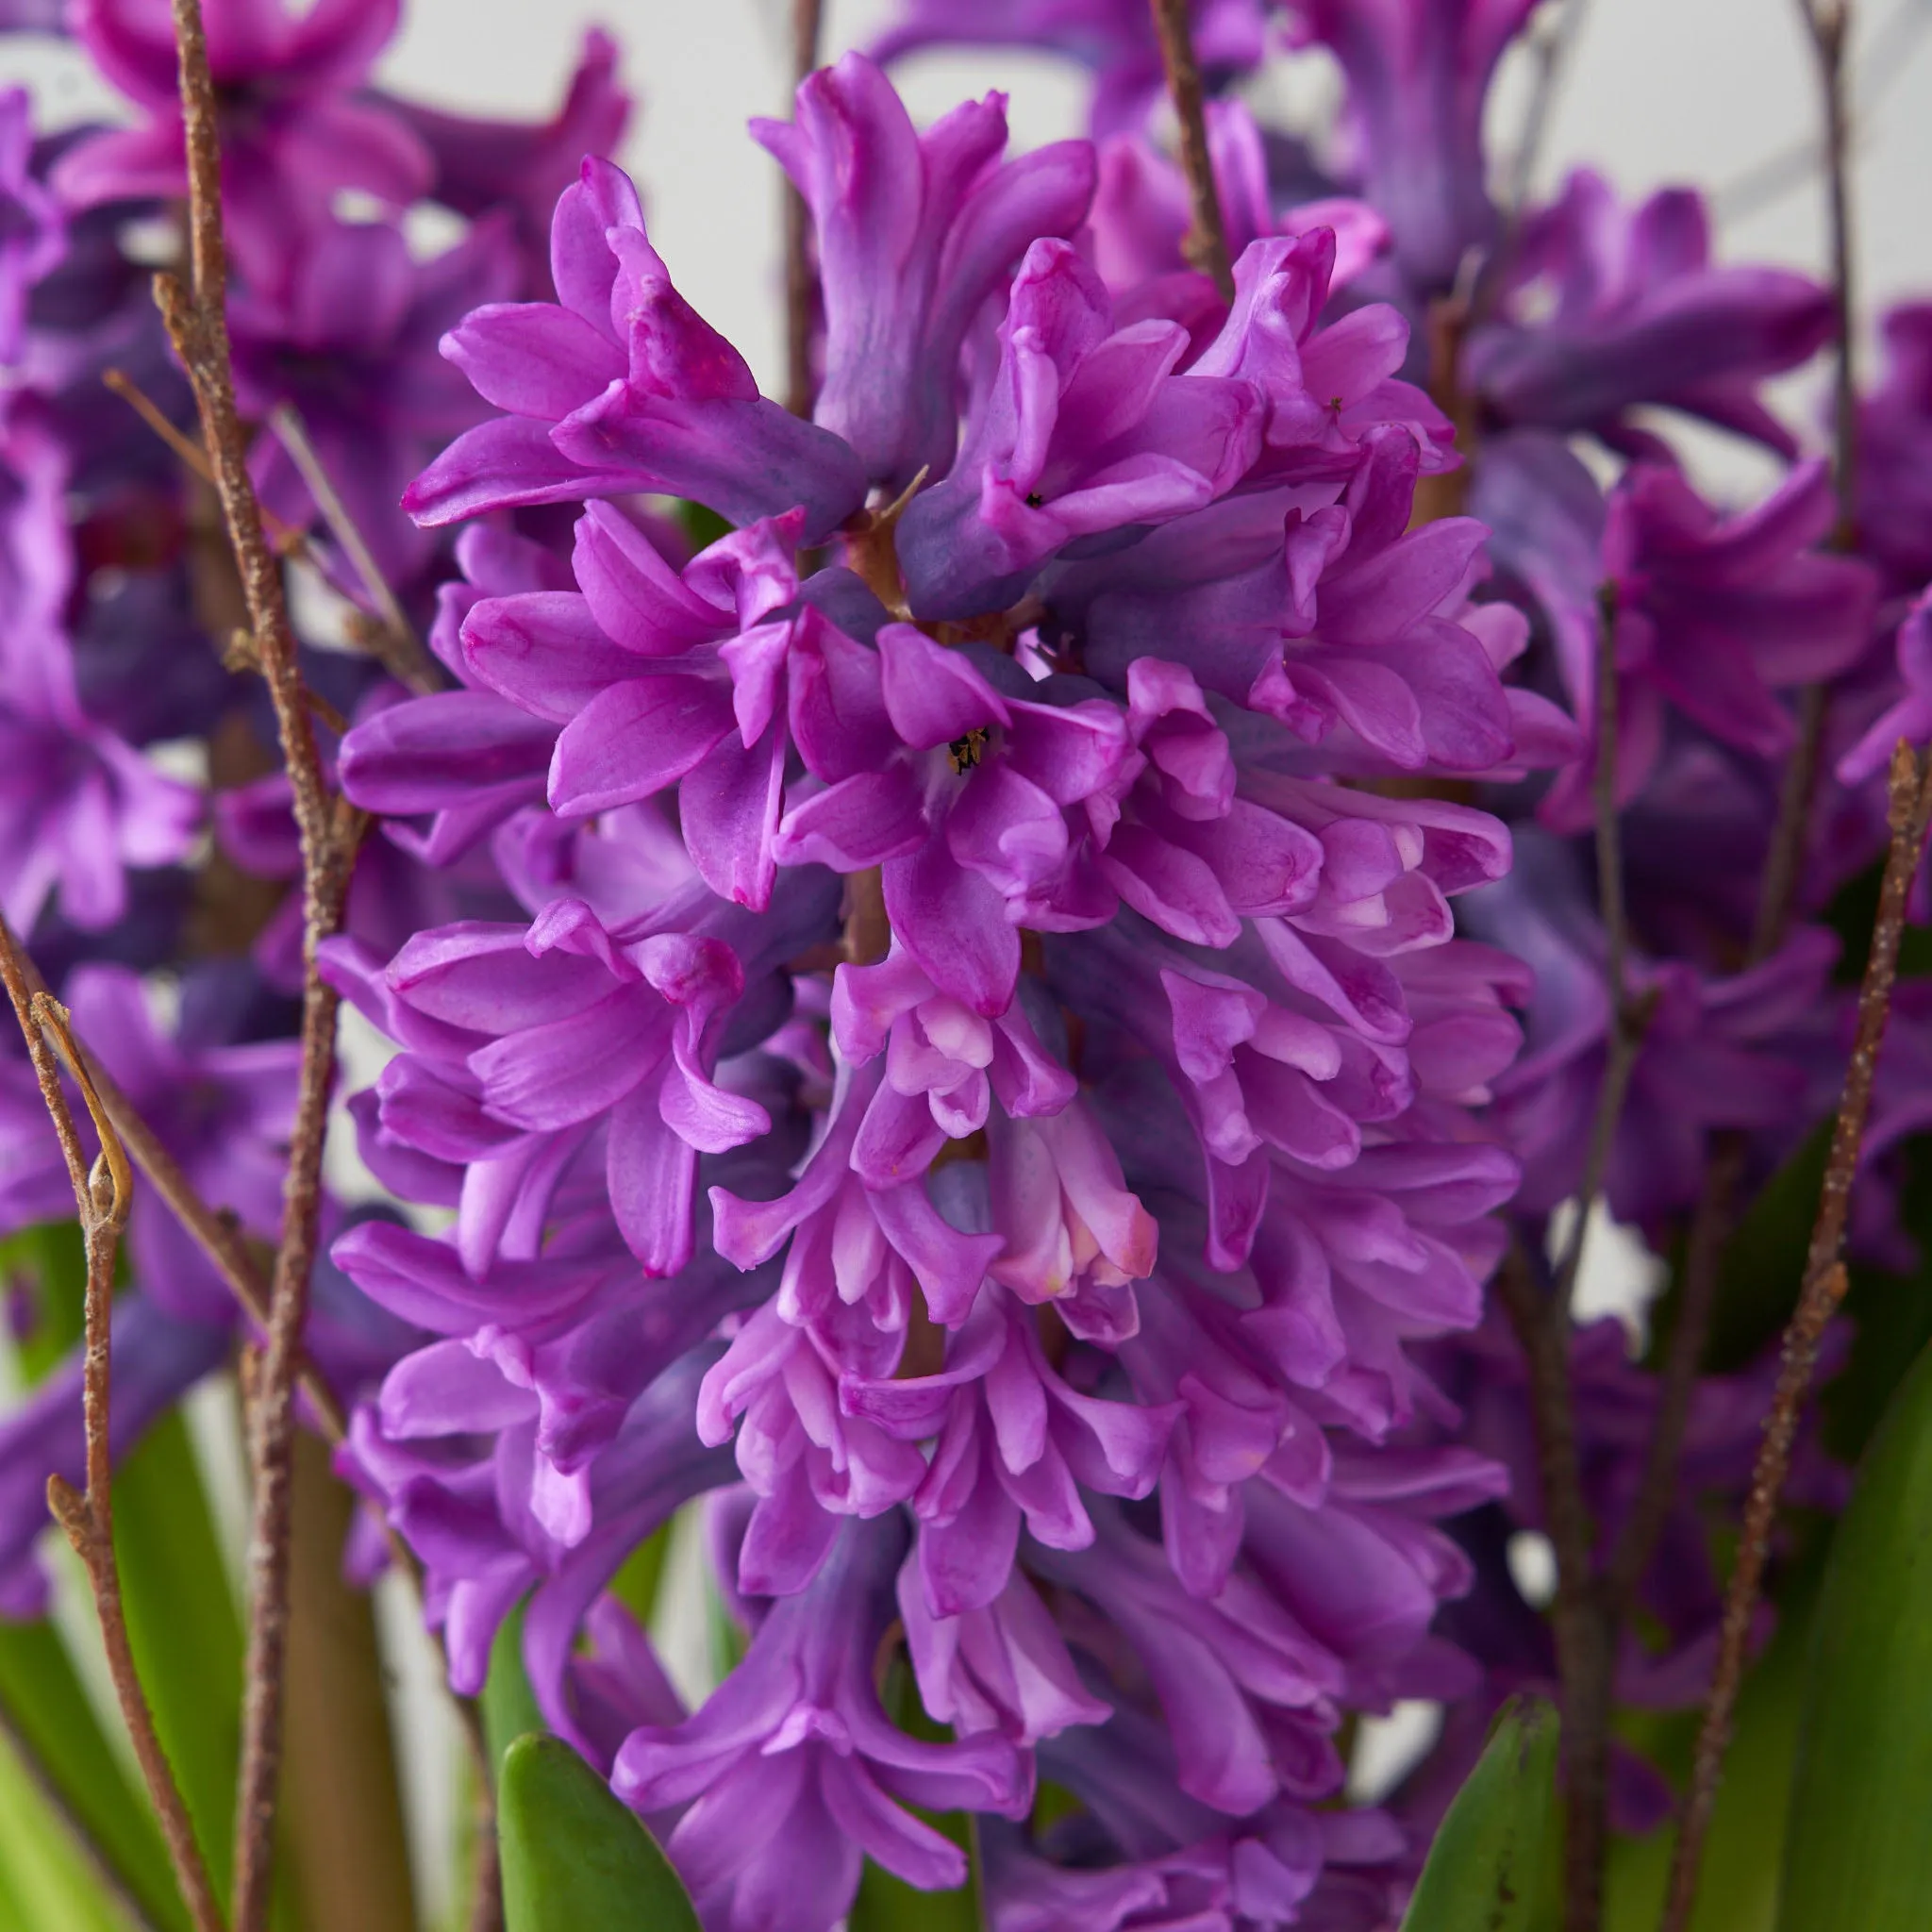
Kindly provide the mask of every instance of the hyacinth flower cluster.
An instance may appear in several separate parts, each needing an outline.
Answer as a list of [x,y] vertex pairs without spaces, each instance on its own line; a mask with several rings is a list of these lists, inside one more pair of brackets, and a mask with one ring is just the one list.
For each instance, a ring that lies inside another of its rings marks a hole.
[[[1749,1230],[1808,1186],[1850,1046],[1893,745],[1932,737],[1932,409],[1923,307],[1895,310],[1847,449],[1766,403],[1765,385],[1831,353],[1835,291],[1795,271],[1724,262],[1694,191],[1629,203],[1588,170],[1522,207],[1499,202],[1485,107],[1528,0],[1212,0],[1181,9],[1208,97],[1193,174],[1166,132],[1169,68],[1145,0],[914,0],[879,43],[807,74],[785,118],[752,125],[801,209],[808,408],[788,408],[679,291],[616,148],[630,107],[601,33],[544,125],[477,122],[378,88],[393,0],[203,0],[234,392],[325,786],[355,835],[342,918],[319,927],[304,775],[263,696],[246,545],[231,559],[184,360],[151,302],[143,247],[204,192],[172,24],[136,0],[70,0],[60,23],[129,106],[125,125],[37,134],[25,92],[0,96],[0,914],[125,1108],[207,1215],[141,1183],[111,1326],[113,1456],[265,1339],[225,1242],[287,1257],[317,1010],[351,1009],[363,1048],[335,1077],[298,1406],[357,1502],[321,1567],[412,1575],[451,1690],[496,1709],[508,1682],[661,1842],[708,1932],[881,1932],[878,1881],[967,1897],[993,1932],[1392,1928],[1501,1701],[1574,1689],[1575,1655],[1532,1561],[1567,1521],[1547,1457],[1550,1356],[1564,1386],[1583,1561],[1602,1573],[1601,1677],[1630,1723],[1565,1743],[1572,1832],[1653,1833],[1681,1804],[1668,1727],[1720,1674],[1729,1552],[1710,1524],[1746,1496],[1791,1290]],[[1908,980],[1894,1000],[1850,1226],[1855,1319],[1824,1339],[1836,1407],[1800,1428],[1773,1575],[1803,1574],[1894,1364],[1883,1281],[1921,1266],[1910,1181],[1932,1069],[1932,1006]],[[45,1481],[90,1474],[78,1346],[0,1421],[0,1616],[45,1618]],[[901,57],[947,42],[1047,51],[1092,75],[1091,135],[1016,153],[998,92],[916,126],[892,78]],[[27,1053],[0,1052],[0,1224],[18,1346],[42,1369],[54,1276],[29,1258],[74,1197]],[[1654,1321],[1569,1318],[1580,1260],[1610,1223],[1670,1287]],[[1326,131],[1257,123],[1245,81],[1316,46],[1341,69],[1342,110]],[[1352,1761],[1363,1724],[1427,1705],[1435,1740],[1365,1799]],[[669,1548],[722,1636],[696,1685],[653,1606]],[[1777,480],[1727,495],[1689,465],[1685,420],[1757,445]],[[1724,1283],[1698,1269],[1744,1223]],[[1204,187],[1226,247],[1202,252]]]

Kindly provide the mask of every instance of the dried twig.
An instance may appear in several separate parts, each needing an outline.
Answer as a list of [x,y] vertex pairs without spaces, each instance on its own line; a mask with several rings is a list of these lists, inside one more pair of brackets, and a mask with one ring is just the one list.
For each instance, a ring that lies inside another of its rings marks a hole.
[[270,412],[269,423],[303,479],[338,545],[355,567],[376,608],[377,621],[360,630],[372,653],[405,687],[423,694],[443,688],[436,667],[329,475],[292,405],[283,403]]
[[1841,1251],[1879,1054],[1888,1021],[1911,884],[1920,863],[1932,809],[1932,757],[1921,759],[1902,740],[1894,751],[1889,784],[1890,841],[1872,942],[1860,991],[1854,1037],[1797,1307],[1786,1331],[1781,1366],[1748,1496],[1738,1558],[1725,1596],[1719,1656],[1695,1752],[1684,1820],[1673,1863],[1663,1932],[1684,1932],[1694,1905],[1700,1860],[1713,1808],[1775,1517],[1802,1410],[1824,1328],[1846,1291]]
[[1224,300],[1232,300],[1234,286],[1226,232],[1207,137],[1202,79],[1191,39],[1188,0],[1150,0],[1178,130],[1179,159],[1189,187],[1192,222],[1182,247],[1189,265],[1211,276]]
[[[813,407],[815,385],[811,358],[812,328],[817,294],[817,281],[811,252],[812,217],[802,194],[788,179],[785,190],[785,223],[788,372],[787,407],[795,416],[809,417]],[[824,0],[791,0],[791,62],[794,92],[818,66]]]
[[208,452],[238,564],[256,652],[273,704],[290,778],[302,854],[305,917],[302,1056],[280,1243],[271,1289],[265,1360],[255,1445],[256,1500],[248,1548],[249,1618],[238,1812],[235,1916],[240,1932],[260,1932],[268,1911],[282,1725],[288,1607],[289,1522],[294,1383],[318,1234],[321,1163],[335,1058],[337,996],[319,972],[319,946],[340,929],[360,821],[329,796],[312,732],[276,558],[267,541],[245,460],[245,441],[235,394],[225,314],[226,259],[223,229],[218,100],[209,67],[200,0],[172,0],[187,154],[190,287],[169,274],[156,277],[157,300],[196,396]]
[[[1850,40],[1851,0],[1796,0],[1812,48],[1824,112],[1832,297],[1835,321],[1833,477],[1838,508],[1833,545],[1842,551],[1856,548],[1857,495],[1856,288],[1849,179],[1851,132],[1846,80],[1846,54]],[[1801,875],[1828,710],[1827,690],[1818,685],[1805,689],[1798,703],[1797,741],[1786,768],[1752,943],[1754,958],[1768,958],[1788,927]]]
[[1565,1719],[1565,1924],[1568,1932],[1593,1932],[1600,1921],[1602,1872],[1607,1820],[1607,1736],[1611,1667],[1593,1574],[1591,1524],[1583,1491],[1575,1428],[1567,1314],[1541,1289],[1524,1251],[1513,1245],[1506,1254],[1496,1277],[1498,1293],[1525,1357],[1544,1521],[1557,1557],[1557,1585],[1553,1620]]
[[1552,1319],[1567,1323],[1586,1245],[1589,1220],[1603,1186],[1649,1014],[1648,1004],[1633,1000],[1628,988],[1629,932],[1624,882],[1617,776],[1620,701],[1616,658],[1617,605],[1614,585],[1607,582],[1600,592],[1601,612],[1595,661],[1595,723],[1597,741],[1593,785],[1599,911],[1606,937],[1606,985],[1609,1012],[1605,1068],[1577,1194],[1575,1217],[1556,1273]]
[[66,1042],[67,1011],[45,993],[30,992],[9,933],[0,926],[0,969],[67,1165],[83,1234],[86,1262],[83,1407],[86,1452],[84,1494],[58,1474],[49,1478],[47,1501],[88,1574],[110,1674],[139,1764],[166,1841],[181,1893],[199,1932],[221,1932],[223,1918],[181,1795],[141,1683],[126,1627],[113,1542],[109,1429],[111,1300],[116,1258],[132,1201],[132,1170],[92,1082],[80,1071],[78,1082],[101,1144],[101,1154],[89,1164],[45,1034]]
[[1514,253],[1514,243],[1533,186],[1547,132],[1552,108],[1585,15],[1588,0],[1565,0],[1553,21],[1539,18],[1528,39],[1537,65],[1520,138],[1507,171],[1504,197],[1506,235],[1497,252],[1500,262]]
[[[1659,1404],[1636,1499],[1612,1556],[1608,1594],[1612,1631],[1640,1584],[1671,1506],[1682,1442],[1713,1319],[1720,1266],[1744,1177],[1749,1140],[1740,1131],[1715,1135],[1690,1235],[1676,1320],[1660,1375]],[[1842,549],[1853,545],[1856,498],[1856,421],[1854,291],[1848,179],[1849,138],[1844,66],[1849,31],[1849,0],[1797,0],[1815,52],[1824,107],[1834,295],[1838,332],[1835,375],[1835,482],[1840,510],[1833,542]],[[1799,694],[1795,745],[1785,768],[1744,964],[1747,969],[1765,963],[1782,947],[1795,916],[1828,712],[1828,691],[1817,684]]]

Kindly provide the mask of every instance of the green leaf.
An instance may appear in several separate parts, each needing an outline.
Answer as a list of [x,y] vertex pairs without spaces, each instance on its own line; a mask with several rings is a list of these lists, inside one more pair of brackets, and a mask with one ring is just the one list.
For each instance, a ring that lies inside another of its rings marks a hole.
[[41,1383],[83,1338],[86,1271],[84,1241],[76,1220],[30,1226],[0,1242],[0,1278],[31,1297],[31,1318],[14,1345],[23,1378],[30,1388]]
[[[1704,1855],[1702,1882],[1690,1932],[1773,1932],[1776,1916],[1777,1869],[1786,1828],[1808,1653],[1822,1566],[1813,1557],[1787,1578],[1780,1594],[1778,1624],[1772,1641],[1744,1680],[1737,1706],[1732,1740]],[[1641,1839],[1618,1838],[1612,1841],[1606,1874],[1604,1932],[1654,1932],[1661,1916],[1674,1839],[1674,1830],[1662,1826]],[[1700,1712],[1683,1711],[1661,1719],[1646,1751],[1680,1786],[1689,1770]]]
[[846,1921],[847,1932],[983,1932],[984,1924],[972,1820],[964,1813],[934,1814],[910,1806],[906,1807],[961,1848],[968,1855],[968,1883],[944,1893],[918,1889],[867,1858],[864,1863],[855,1904]]
[[669,1861],[643,1824],[612,1794],[604,1780],[568,1744],[552,1737],[525,1736],[510,1745],[502,1761],[499,1793],[502,1884],[507,1932],[701,1932],[695,1910]]
[[[66,1826],[45,1801],[10,1746],[0,1740],[0,1909],[7,1924],[34,1932],[128,1932],[128,1916],[106,1890]],[[185,1923],[177,1913],[170,1924]]]
[[1557,1836],[1554,1786],[1559,1724],[1554,1707],[1541,1700],[1513,1700],[1500,1712],[1485,1751],[1457,1796],[1440,1828],[1403,1924],[1403,1932],[1527,1932],[1539,1925],[1547,1874]]
[[613,1594],[629,1608],[641,1624],[648,1628],[657,1607],[669,1550],[673,1523],[669,1519],[631,1552],[608,1587]]
[[520,1602],[502,1621],[492,1645],[489,1670],[479,1704],[491,1764],[500,1768],[502,1758],[512,1743],[525,1735],[548,1730],[530,1687],[523,1660],[522,1643],[525,1605]]
[[1835,1536],[1821,1596],[1807,1687],[1780,1897],[1780,1932],[1826,1932],[1838,1926],[1863,1932],[1920,1932],[1932,1924],[1932,1348],[1923,1352],[1900,1388],[1868,1449],[1852,1500]]
[[203,1484],[183,1420],[177,1410],[162,1417],[117,1469],[114,1484],[115,1541],[131,1646],[157,1725],[219,1893],[225,1894],[232,1854],[242,1673],[242,1632]]
[[0,1701],[9,1724],[58,1793],[59,1798],[153,1924],[166,1932],[187,1932],[190,1922],[176,1891],[165,1846],[146,1802],[109,1742],[58,1631],[45,1622],[18,1624],[0,1623]]

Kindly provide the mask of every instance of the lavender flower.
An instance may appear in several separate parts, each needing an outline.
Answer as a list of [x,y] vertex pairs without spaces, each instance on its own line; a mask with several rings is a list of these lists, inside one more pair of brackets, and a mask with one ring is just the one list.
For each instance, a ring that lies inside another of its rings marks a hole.
[[30,97],[25,89],[14,88],[0,93],[0,208],[6,211],[0,218],[0,363],[14,364],[22,353],[28,291],[56,266],[66,251],[65,229],[55,199],[34,175]]
[[[380,106],[352,95],[397,27],[398,0],[338,0],[292,13],[282,0],[210,0],[204,11],[209,63],[223,103],[224,214],[230,243],[252,281],[267,291],[299,262],[303,242],[326,221],[331,197],[341,189],[357,189],[399,210],[426,192],[434,173],[430,155],[403,121]],[[104,75],[144,112],[143,125],[95,134],[61,158],[53,183],[64,202],[80,208],[125,199],[179,197],[186,188],[185,149],[173,33],[166,18],[134,0],[71,0],[69,25]]]
[[441,348],[489,404],[510,413],[466,432],[408,488],[403,503],[421,522],[436,526],[494,508],[652,491],[689,496],[734,520],[748,521],[804,506],[807,540],[819,540],[860,500],[864,486],[857,458],[836,439],[762,398],[743,359],[678,296],[647,237],[635,189],[611,164],[587,157],[578,181],[559,197],[550,237],[557,303],[494,304],[476,310],[445,337]]
[[1395,258],[1411,286],[1425,296],[1450,289],[1469,250],[1489,246],[1496,235],[1496,213],[1488,192],[1481,139],[1483,105],[1496,63],[1531,11],[1532,0],[1289,0],[1290,31],[1302,42],[1324,44],[1334,53],[1348,82],[1347,108],[1358,151],[1357,171],[1367,197],[1389,223]]

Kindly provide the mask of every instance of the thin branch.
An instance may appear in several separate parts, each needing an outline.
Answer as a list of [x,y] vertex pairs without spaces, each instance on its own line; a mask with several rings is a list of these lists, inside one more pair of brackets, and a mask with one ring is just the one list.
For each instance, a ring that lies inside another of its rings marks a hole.
[[1849,181],[1850,125],[1846,65],[1853,10],[1851,0],[1798,0],[1799,10],[1811,41],[1824,108],[1831,282],[1836,329],[1834,366],[1834,478],[1839,503],[1838,546],[1847,550],[1856,546],[1857,472],[1856,301]]
[[1588,0],[1564,0],[1559,13],[1551,25],[1539,24],[1529,38],[1537,66],[1521,134],[1507,175],[1504,195],[1506,236],[1497,255],[1504,259],[1513,253],[1513,240],[1525,210],[1547,134],[1551,112],[1586,12]]
[[[795,416],[809,417],[813,408],[815,386],[811,357],[813,320],[818,290],[811,252],[812,225],[810,211],[802,194],[788,177],[785,190],[785,224],[788,371],[787,406]],[[791,65],[794,92],[818,66],[824,0],[791,0]]]
[[1567,1315],[1540,1288],[1520,1246],[1506,1252],[1496,1278],[1498,1293],[1524,1355],[1545,1524],[1555,1551],[1558,1579],[1553,1618],[1565,1719],[1566,1818],[1564,1894],[1566,1932],[1594,1932],[1600,1922],[1602,1872],[1607,1827],[1607,1753],[1588,1739],[1605,1735],[1608,1713],[1610,1665],[1592,1570],[1593,1533],[1583,1489],[1575,1429]]
[[[1613,1552],[1607,1598],[1613,1629],[1640,1585],[1671,1507],[1679,1456],[1713,1320],[1722,1256],[1744,1180],[1749,1139],[1740,1131],[1716,1135],[1691,1226],[1675,1325],[1660,1375],[1659,1402],[1636,1500]],[[1834,478],[1839,508],[1834,545],[1849,549],[1855,541],[1856,458],[1855,309],[1848,175],[1849,139],[1844,70],[1850,14],[1848,0],[1797,0],[1813,48],[1824,99],[1835,313],[1837,318]],[[1747,969],[1763,964],[1783,946],[1795,918],[1829,708],[1829,691],[1820,683],[1800,693],[1795,746],[1785,767],[1744,965]]]
[[288,1607],[293,1393],[318,1237],[321,1166],[335,1059],[337,995],[320,974],[319,949],[341,926],[361,818],[339,808],[325,785],[276,559],[269,545],[246,463],[246,446],[236,399],[225,314],[226,258],[223,226],[219,104],[210,71],[200,0],[172,0],[185,136],[191,286],[167,274],[156,278],[157,300],[196,396],[208,455],[235,554],[257,654],[274,708],[290,778],[303,862],[305,973],[300,1069],[280,1244],[271,1288],[265,1359],[255,1447],[256,1496],[248,1550],[249,1608],[233,1903],[238,1932],[261,1932],[268,1913],[283,1720]]
[[282,403],[270,411],[269,423],[301,476],[338,545],[353,564],[376,609],[378,621],[364,632],[372,654],[405,686],[422,695],[443,689],[435,665],[325,467],[293,405]]
[[[93,1051],[69,1028],[59,1040],[60,1051],[75,1079],[91,1082],[119,1140],[136,1166],[214,1267],[248,1318],[265,1330],[269,1309],[269,1289],[231,1215],[206,1203],[170,1153]],[[347,1418],[339,1398],[312,1361],[305,1357],[300,1373],[301,1386],[315,1410],[325,1437],[333,1445],[342,1441]],[[49,990],[33,960],[0,915],[0,936],[30,995],[46,995]]]
[[0,969],[69,1171],[84,1241],[86,1269],[83,1391],[86,1488],[83,1495],[58,1475],[49,1478],[47,1501],[88,1574],[111,1678],[136,1756],[171,1857],[178,1887],[199,1932],[222,1932],[222,1915],[187,1812],[141,1683],[125,1624],[113,1541],[109,1430],[111,1301],[115,1263],[132,1201],[133,1174],[93,1085],[81,1072],[78,1082],[101,1143],[101,1153],[90,1167],[45,1034],[65,1041],[68,1013],[47,994],[29,991],[10,934],[0,925]]
[[1207,136],[1202,78],[1191,38],[1188,0],[1150,0],[1171,97],[1178,125],[1179,158],[1190,191],[1191,225],[1182,245],[1189,265],[1211,276],[1224,302],[1233,300],[1234,285],[1226,233]]
[[1780,1372],[1755,1468],[1736,1565],[1726,1592],[1717,1665],[1695,1752],[1685,1818],[1674,1857],[1663,1932],[1684,1932],[1694,1906],[1701,1857],[1715,1801],[1774,1521],[1802,1410],[1824,1328],[1846,1291],[1842,1247],[1878,1059],[1890,1014],[1910,890],[1922,858],[1932,808],[1932,758],[1921,758],[1901,740],[1894,752],[1889,782],[1890,841],[1868,961],[1860,990],[1855,1032],[1797,1307],[1786,1331]]
[[1602,1191],[1649,1014],[1649,1003],[1633,1001],[1628,988],[1629,933],[1624,881],[1618,784],[1620,695],[1616,663],[1617,605],[1614,584],[1605,583],[1600,592],[1600,624],[1595,656],[1594,704],[1597,746],[1592,786],[1600,919],[1606,935],[1606,989],[1609,1010],[1605,1069],[1576,1200],[1576,1214],[1556,1274],[1553,1319],[1567,1323],[1586,1247],[1590,1216]]

